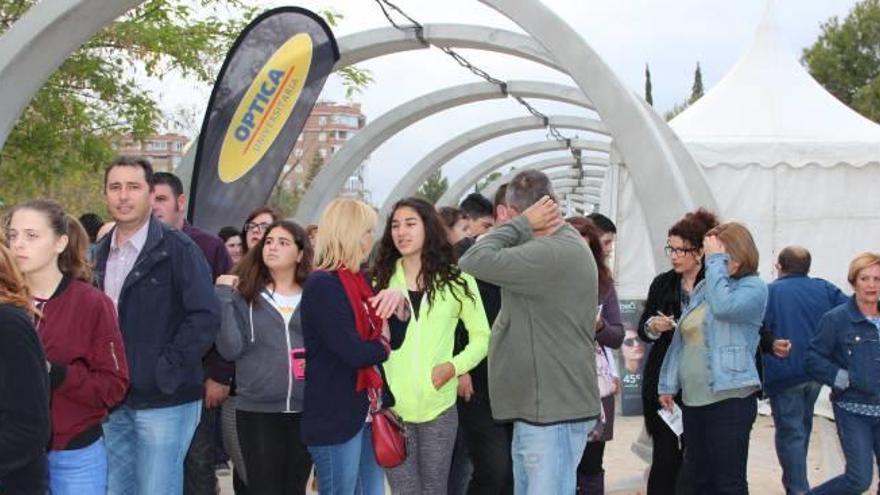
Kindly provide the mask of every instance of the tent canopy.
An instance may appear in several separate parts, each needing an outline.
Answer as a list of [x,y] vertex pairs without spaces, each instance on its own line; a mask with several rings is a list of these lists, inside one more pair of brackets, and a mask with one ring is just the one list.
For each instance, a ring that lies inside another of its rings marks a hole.
[[870,163],[880,163],[880,126],[847,107],[816,82],[800,64],[784,39],[776,19],[774,2],[770,0],[750,48],[726,76],[700,99],[669,123],[698,161],[705,167],[726,164],[737,166],[757,164],[768,168],[784,163],[795,168],[815,163],[824,167],[845,164],[860,167]]

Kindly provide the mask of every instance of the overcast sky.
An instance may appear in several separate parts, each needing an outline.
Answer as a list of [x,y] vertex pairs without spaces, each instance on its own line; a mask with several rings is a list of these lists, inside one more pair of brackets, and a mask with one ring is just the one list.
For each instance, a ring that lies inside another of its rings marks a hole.
[[[650,64],[655,109],[661,114],[689,96],[695,67],[699,60],[707,92],[728,71],[748,47],[764,10],[766,0],[543,0],[546,4],[567,21],[606,62],[623,82],[640,95],[644,92],[644,64]],[[472,104],[443,112],[420,122],[396,135],[372,155],[367,171],[367,185],[379,205],[402,173],[434,148],[464,131],[495,120],[526,115],[522,108],[510,99]],[[353,100],[361,102],[369,122],[398,105],[426,93],[450,86],[479,80],[436,48],[384,56],[359,65],[371,71],[375,81]],[[795,57],[818,37],[821,24],[834,15],[844,17],[857,0],[776,0],[779,23]],[[514,23],[474,0],[395,0],[396,4],[420,22],[480,24],[522,32]],[[296,4],[316,10],[331,5],[345,17],[335,31],[336,37],[388,25],[374,0],[303,0]],[[567,76],[530,62],[508,56],[465,50],[464,55],[499,79],[530,79],[572,83]],[[543,131],[530,131],[492,140],[464,153],[449,163],[443,172],[453,180],[468,167],[510,146],[546,139]],[[167,111],[193,102],[201,115],[208,100],[209,88],[167,79],[160,85],[150,85]],[[562,104],[534,100],[534,105],[548,114],[588,115],[584,110]],[[339,81],[331,77],[321,98],[340,101],[345,97]],[[293,3],[272,0],[263,2],[269,8]]]

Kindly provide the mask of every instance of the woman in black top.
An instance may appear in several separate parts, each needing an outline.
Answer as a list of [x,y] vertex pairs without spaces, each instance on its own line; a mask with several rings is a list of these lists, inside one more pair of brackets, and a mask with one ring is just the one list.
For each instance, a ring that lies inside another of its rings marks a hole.
[[647,487],[647,495],[668,495],[676,492],[676,485],[683,458],[683,447],[674,433],[656,413],[660,408],[657,389],[660,369],[673,336],[678,319],[689,300],[690,294],[696,284],[703,278],[702,246],[705,233],[719,223],[715,215],[702,209],[686,215],[669,229],[666,250],[673,268],[659,275],[652,281],[643,313],[638,326],[639,337],[644,341],[652,344],[644,370],[642,388],[643,411],[646,428],[653,441],[652,462]]
[[46,359],[37,334],[32,324],[34,313],[31,297],[8,249],[0,243],[0,493],[31,494],[45,494],[47,489],[47,458],[46,449],[50,439],[51,425],[49,409],[49,385]]

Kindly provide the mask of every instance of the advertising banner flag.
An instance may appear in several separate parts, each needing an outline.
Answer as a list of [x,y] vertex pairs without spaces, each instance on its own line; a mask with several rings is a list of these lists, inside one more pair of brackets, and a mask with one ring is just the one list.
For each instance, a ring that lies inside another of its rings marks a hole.
[[282,7],[265,12],[249,24],[230,49],[213,89],[200,133],[191,184],[188,217],[191,223],[210,232],[217,232],[222,226],[240,226],[249,212],[267,202],[287,160],[328,76],[339,58],[339,52],[331,30],[319,16],[305,9],[294,7]]

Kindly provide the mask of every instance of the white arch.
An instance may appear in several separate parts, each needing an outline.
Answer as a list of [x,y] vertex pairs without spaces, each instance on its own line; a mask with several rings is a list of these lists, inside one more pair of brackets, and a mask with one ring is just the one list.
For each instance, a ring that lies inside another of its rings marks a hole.
[[[416,163],[398,183],[385,200],[381,211],[387,212],[391,205],[399,199],[410,196],[416,193],[420,185],[433,173],[454,157],[465,151],[493,138],[529,129],[540,129],[544,127],[544,122],[536,117],[529,116],[494,122],[462,133],[437,147]],[[603,125],[598,120],[579,117],[548,115],[549,122],[558,128],[566,128],[583,130],[599,134],[607,135]]]
[[[308,223],[314,223],[327,204],[335,198],[344,182],[372,152],[401,130],[418,121],[447,109],[474,102],[507,97],[495,84],[484,82],[451,87],[432,92],[404,103],[384,114],[359,131],[356,135],[343,145],[328,163],[317,175],[302,200],[296,214],[298,220]],[[593,106],[577,88],[554,83],[533,81],[509,81],[507,85],[508,93],[526,98],[537,98],[558,101],[588,108]],[[593,119],[595,132],[607,132],[602,125]],[[417,171],[425,177],[431,173],[424,175],[424,171]]]
[[[557,141],[547,141],[528,144],[513,148],[490,157],[473,167],[447,189],[438,202],[444,204],[456,202],[474,184],[490,172],[522,157],[547,151],[568,149],[566,143]],[[610,144],[604,142],[576,139],[571,142],[572,148],[606,153],[610,152]],[[590,161],[595,165],[608,165],[607,160],[603,161]]]

